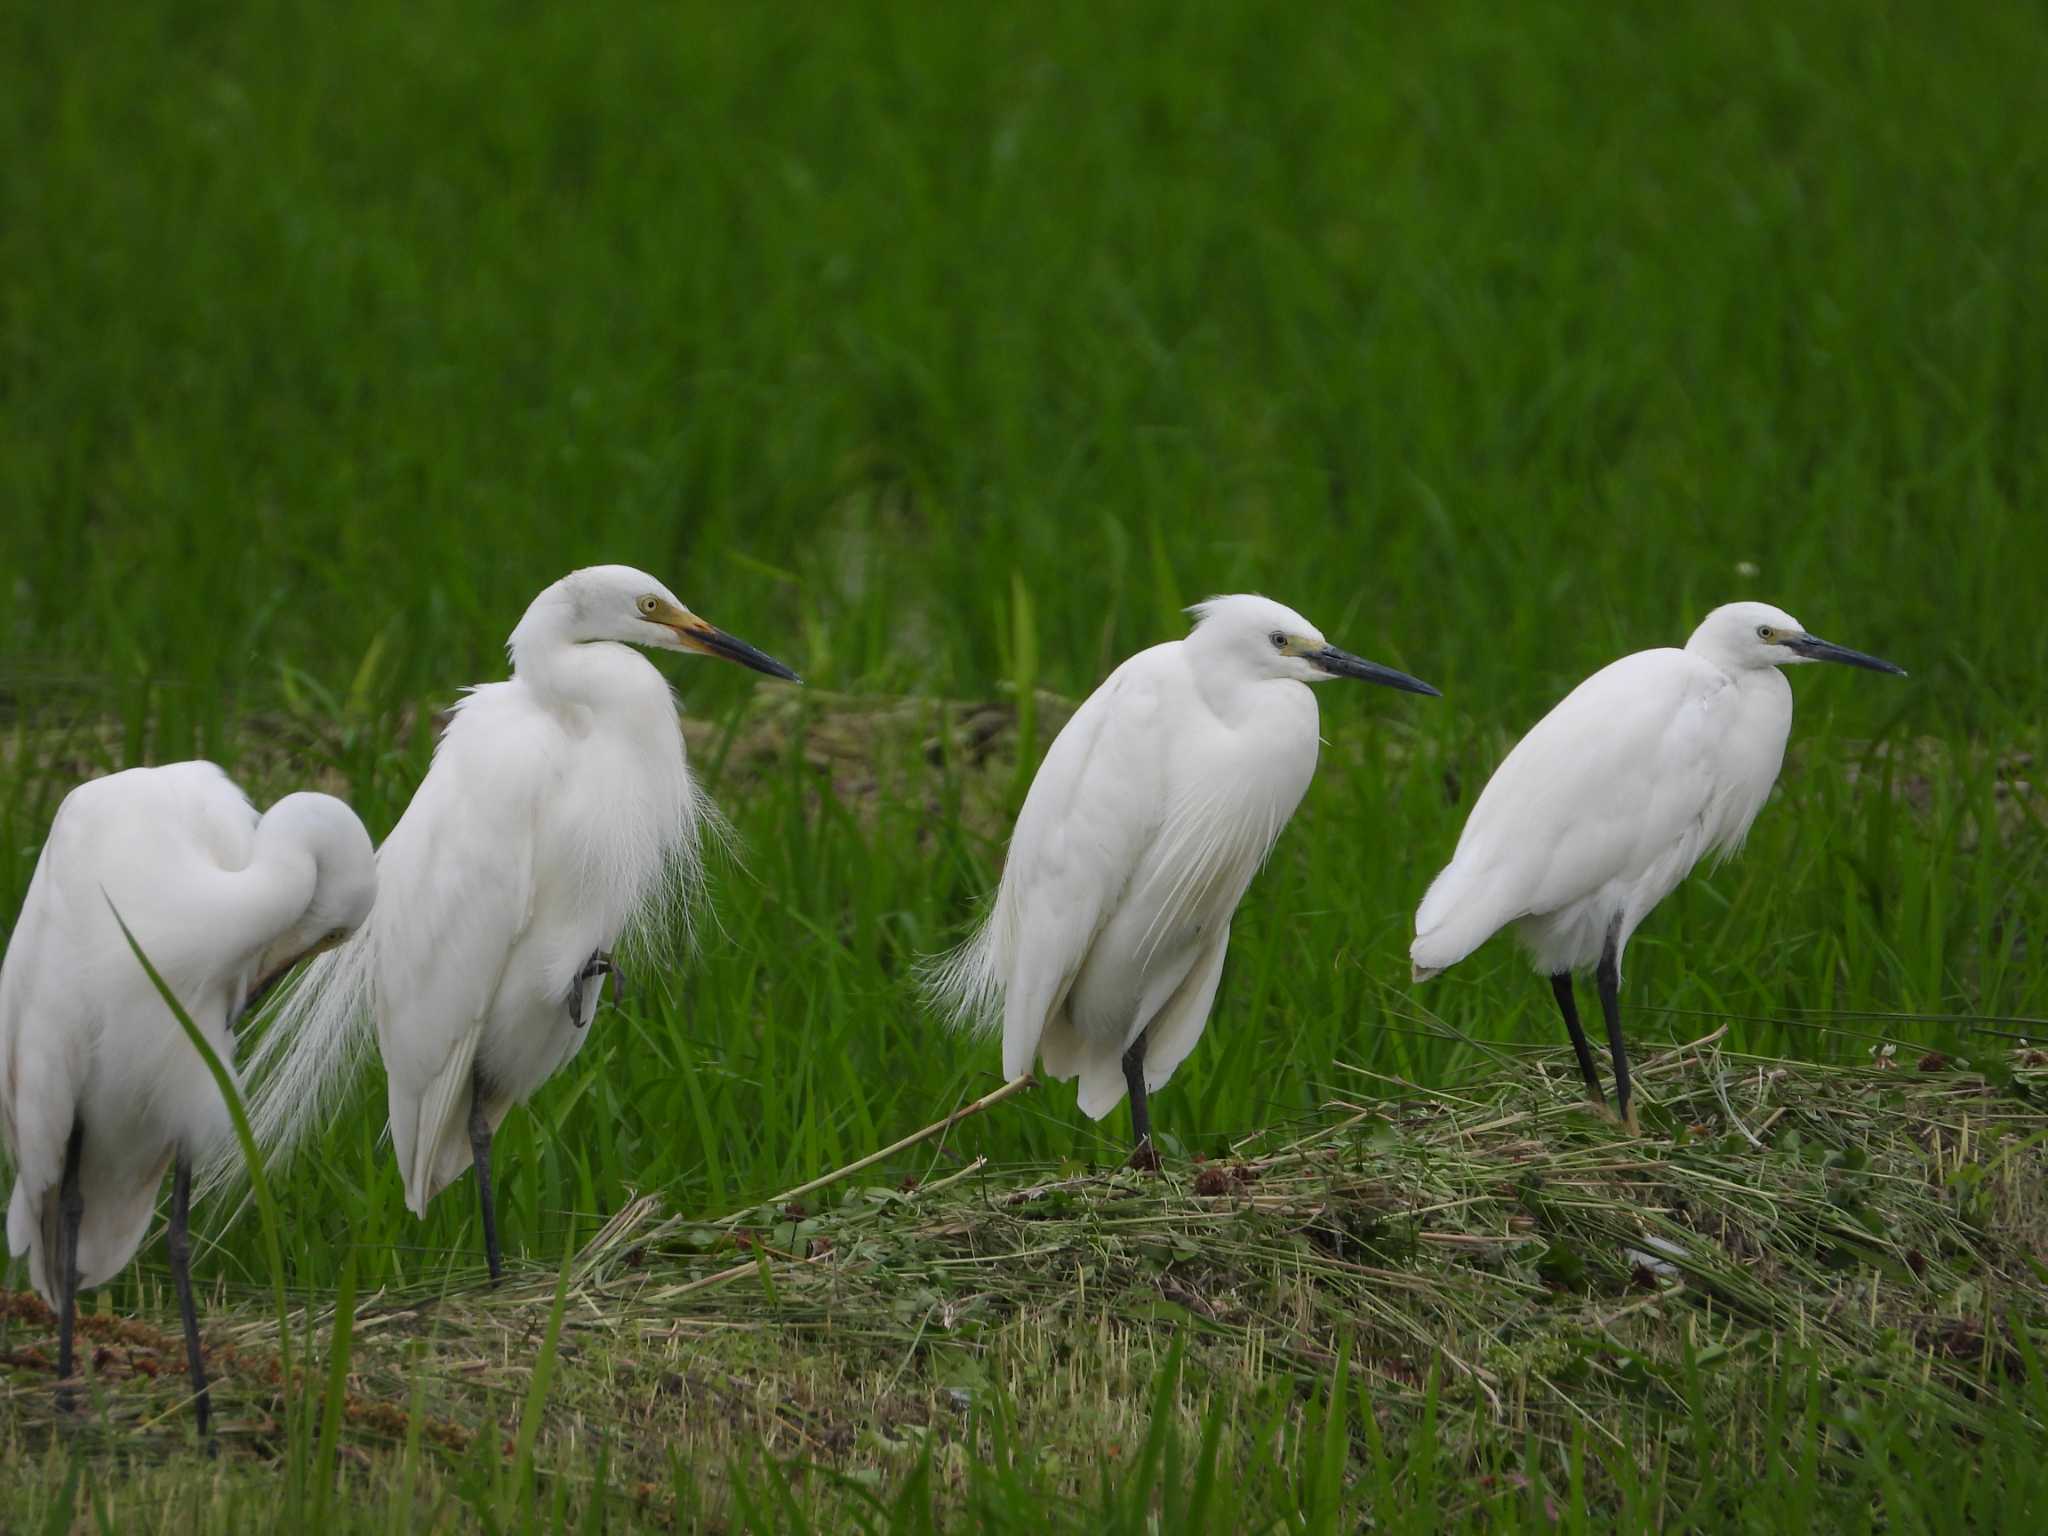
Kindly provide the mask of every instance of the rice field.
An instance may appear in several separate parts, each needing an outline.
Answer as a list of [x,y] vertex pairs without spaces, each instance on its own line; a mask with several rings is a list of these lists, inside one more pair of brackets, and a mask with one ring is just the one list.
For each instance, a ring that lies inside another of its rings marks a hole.
[[[236,1424],[211,1462],[142,1360],[175,1317],[159,1246],[96,1297],[98,1408],[60,1431],[33,1358],[48,1339],[17,1265],[0,1327],[0,1525],[60,1529],[444,1528],[1007,1529],[1685,1528],[2024,1529],[2047,1402],[2032,1046],[2044,1024],[2048,590],[2048,130],[2036,105],[2048,31],[2038,7],[1797,4],[1676,8],[1167,5],[523,6],[10,7],[0,58],[0,920],[11,923],[58,800],[81,779],[134,763],[215,757],[258,796],[327,787],[383,835],[424,773],[439,711],[504,668],[502,642],[532,594],[575,565],[625,560],[805,674],[802,691],[671,660],[694,763],[736,830],[691,952],[637,960],[627,1001],[498,1138],[498,1216],[514,1283],[487,1295],[468,1181],[417,1222],[402,1207],[376,1070],[275,1182],[302,1384],[281,1386],[267,1245],[249,1209],[202,1209],[201,1302]],[[1014,1096],[809,1202],[773,1202],[1000,1087],[996,1049],[933,1028],[911,970],[972,923],[1034,765],[1070,709],[1127,653],[1183,631],[1185,603],[1235,589],[1284,599],[1344,646],[1438,683],[1441,703],[1325,688],[1319,778],[1244,903],[1208,1036],[1152,1107],[1174,1171],[1158,1187],[1118,1174],[1125,1120],[1085,1121],[1065,1084]],[[1550,996],[1503,941],[1419,990],[1404,956],[1412,909],[1507,746],[1585,673],[1738,597],[1766,599],[1912,677],[1802,670],[1787,770],[1739,858],[1682,886],[1633,941],[1624,999],[1652,1110],[1642,1145],[1576,1115]],[[1754,1183],[1778,1216],[1645,1288],[1612,1257],[1623,1226],[1690,1180]],[[1572,1157],[1600,1162],[1597,1236],[1515,1182]],[[1855,1223],[1946,1234],[1893,1251],[1792,1220],[1861,1178]],[[1026,1251],[1038,1201],[1055,1227],[969,1322],[970,1257]],[[1328,1144],[1283,1196],[1207,1175]],[[1488,1198],[1442,1232],[1414,1213],[1449,1185]],[[610,1235],[673,1219],[631,1267]],[[1472,1362],[1477,1334],[1546,1340]]]

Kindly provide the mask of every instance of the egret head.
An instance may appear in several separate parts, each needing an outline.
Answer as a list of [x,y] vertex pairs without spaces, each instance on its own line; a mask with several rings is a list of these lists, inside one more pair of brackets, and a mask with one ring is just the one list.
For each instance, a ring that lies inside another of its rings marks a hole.
[[1429,696],[1440,696],[1438,689],[1407,674],[1368,661],[1330,645],[1316,627],[1295,611],[1261,596],[1242,594],[1211,598],[1190,608],[1197,625],[1189,640],[1211,665],[1235,667],[1261,678],[1287,679],[1314,684],[1340,677],[1355,678]]
[[1766,603],[1740,602],[1719,607],[1706,616],[1685,647],[1733,671],[1761,669],[1813,661],[1831,661],[1904,676],[1904,669],[1877,657],[1828,642],[1811,634],[1791,615]]
[[527,617],[553,600],[561,637],[572,643],[612,641],[656,649],[687,651],[723,658],[785,681],[802,681],[789,667],[697,616],[656,578],[626,565],[593,566],[571,573],[541,595]]
[[305,792],[284,796],[264,814],[258,826],[259,844],[281,848],[310,861],[314,869],[311,893],[301,917],[266,947],[258,963],[259,983],[267,983],[304,958],[347,940],[369,916],[377,890],[374,848],[360,819],[346,804],[330,795]]

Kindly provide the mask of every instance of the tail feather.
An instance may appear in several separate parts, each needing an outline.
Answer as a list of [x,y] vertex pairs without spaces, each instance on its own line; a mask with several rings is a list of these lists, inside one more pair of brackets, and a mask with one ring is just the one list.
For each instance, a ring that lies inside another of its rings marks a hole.
[[1005,905],[999,897],[993,910],[969,938],[950,952],[920,960],[917,970],[921,993],[949,1027],[983,1036],[992,1035],[1002,1027],[1006,985],[1009,969],[1008,920]]
[[1413,982],[1425,982],[1462,960],[1502,927],[1504,919],[1473,888],[1476,881],[1453,860],[1432,883],[1416,913],[1416,934],[1410,949]]
[[480,1023],[468,1028],[445,1064],[423,1091],[402,1108],[394,1094],[391,1119],[394,1148],[401,1170],[408,1208],[418,1217],[425,1218],[427,1204],[469,1161],[468,1123],[474,1086],[474,1063],[482,1032]]
[[1089,1042],[1063,1021],[1046,1031],[1040,1045],[1048,1077],[1058,1082],[1077,1078],[1077,1107],[1092,1120],[1103,1120],[1127,1097],[1127,1084],[1122,1064],[1122,1051]]

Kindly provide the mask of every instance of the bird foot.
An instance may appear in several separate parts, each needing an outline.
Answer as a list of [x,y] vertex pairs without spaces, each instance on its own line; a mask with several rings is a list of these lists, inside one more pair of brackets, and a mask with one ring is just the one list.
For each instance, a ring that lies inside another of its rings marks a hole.
[[585,983],[594,978],[605,978],[605,985],[600,989],[599,1000],[608,991],[615,1006],[621,1003],[624,997],[623,974],[608,951],[594,950],[576,977],[568,1001],[571,1026],[579,1029],[588,1025],[595,1016],[595,1005],[587,1017],[582,1012],[583,990]]
[[1642,1132],[1635,1104],[1631,1103],[1625,1113],[1617,1112],[1603,1099],[1589,1099],[1589,1106],[1601,1118],[1630,1136],[1640,1136]]

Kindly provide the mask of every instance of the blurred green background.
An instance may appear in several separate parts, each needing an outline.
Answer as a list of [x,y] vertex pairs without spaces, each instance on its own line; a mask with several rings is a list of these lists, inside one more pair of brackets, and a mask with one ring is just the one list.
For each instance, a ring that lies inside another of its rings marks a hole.
[[[828,690],[990,699],[1006,686],[1082,696],[1127,652],[1180,632],[1188,600],[1258,589],[1301,608],[1339,643],[1437,682],[1442,703],[1326,689],[1324,773],[1247,903],[1210,1035],[1154,1111],[1189,1146],[1375,1086],[1335,1063],[1439,1081],[1486,1067],[1477,1039],[1556,1043],[1548,996],[1503,944],[1411,995],[1406,922],[1480,782],[1518,732],[1579,677],[1623,650],[1679,641],[1714,603],[1755,596],[1911,669],[1911,680],[1802,672],[1788,777],[1741,859],[1675,896],[1633,948],[1628,1001],[1640,1035],[1695,1035],[1726,1018],[1749,1048],[1863,1052],[1885,1037],[1984,1046],[1969,1024],[2041,1011],[2043,913],[2044,490],[2048,490],[2048,22],[2038,4],[1258,5],[1196,0],[1105,5],[35,5],[13,0],[0,53],[0,803],[0,915],[11,916],[57,800],[79,772],[204,752],[272,792],[333,776],[381,835],[425,766],[431,710],[503,668],[502,641],[535,591],[580,563],[632,562]],[[995,1050],[946,1038],[918,1015],[908,961],[958,938],[1001,860],[962,767],[877,741],[878,787],[853,795],[790,752],[776,772],[710,775],[744,840],[702,955],[644,987],[500,1142],[508,1247],[559,1253],[545,1229],[651,1186],[707,1213],[862,1152],[994,1082]],[[323,1232],[372,1248],[386,1273],[476,1262],[467,1183],[420,1229],[402,1213],[371,1086],[300,1175],[308,1273],[332,1273]],[[1065,1089],[965,1135],[997,1156],[1109,1155],[1124,1128],[1080,1122]],[[666,663],[692,714],[740,732],[761,705],[737,670]]]

